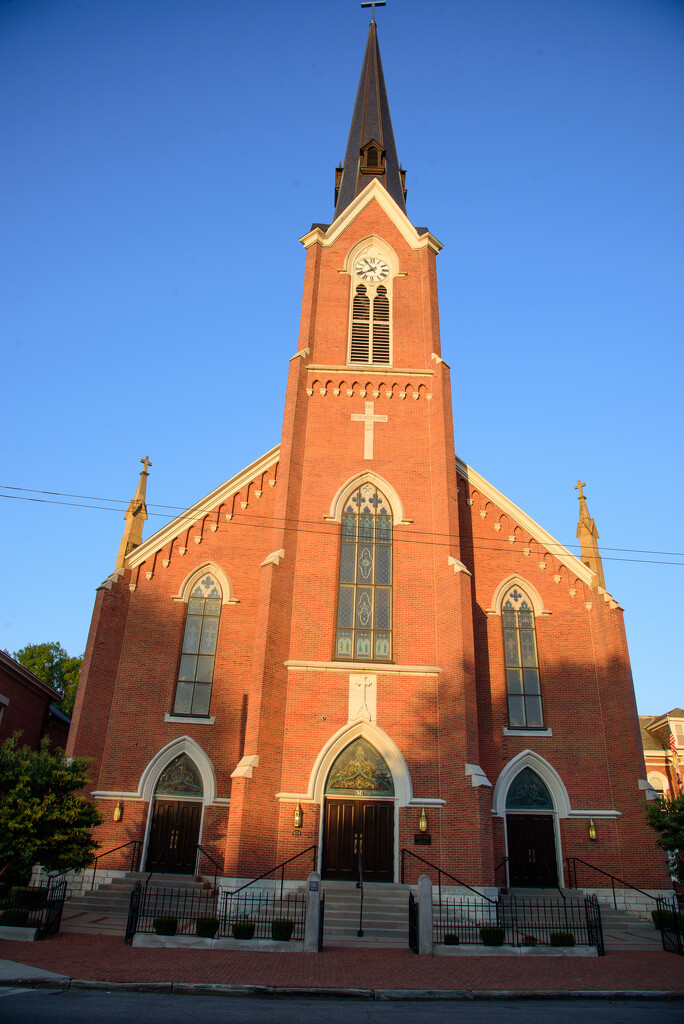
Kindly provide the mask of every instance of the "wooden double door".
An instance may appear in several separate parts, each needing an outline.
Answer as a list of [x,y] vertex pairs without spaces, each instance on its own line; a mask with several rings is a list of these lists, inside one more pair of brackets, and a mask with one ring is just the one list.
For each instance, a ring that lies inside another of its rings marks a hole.
[[509,859],[509,879],[511,887],[556,887],[558,880],[554,820],[552,814],[539,815],[529,814],[507,814],[508,855]]
[[202,805],[199,801],[177,801],[157,798],[155,801],[145,871],[166,872],[184,874],[194,874],[196,859],[196,849],[199,839]]
[[354,800],[326,798],[323,837],[322,875],[324,879],[357,881],[359,876],[359,867],[362,866],[363,880],[377,882],[394,882],[394,805],[392,801],[358,799]]

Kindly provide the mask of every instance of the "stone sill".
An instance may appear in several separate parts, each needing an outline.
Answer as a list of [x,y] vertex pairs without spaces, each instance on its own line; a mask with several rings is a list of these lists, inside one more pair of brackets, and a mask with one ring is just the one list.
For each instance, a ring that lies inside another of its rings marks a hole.
[[469,945],[454,945],[434,944],[434,955],[441,956],[493,956],[516,957],[524,956],[549,957],[597,957],[598,953],[595,946],[553,947],[537,945],[516,947],[505,944],[497,947],[485,946],[475,944]]
[[30,927],[20,927],[0,925],[0,939],[16,941],[36,941],[37,929]]

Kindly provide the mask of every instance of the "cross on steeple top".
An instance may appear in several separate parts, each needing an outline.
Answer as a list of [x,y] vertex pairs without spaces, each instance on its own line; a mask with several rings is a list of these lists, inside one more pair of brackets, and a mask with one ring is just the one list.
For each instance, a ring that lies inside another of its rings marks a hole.
[[373,23],[375,20],[375,7],[382,7],[386,6],[386,0],[368,0],[368,2],[362,2],[361,5],[362,8],[372,8],[371,16]]
[[143,464],[144,468],[142,472],[147,473],[148,467],[153,465],[152,464],[148,456],[143,457],[145,458],[140,460]]
[[586,482],[582,483],[579,479],[574,488],[579,491],[578,500],[585,498],[583,493],[582,488],[586,486]]

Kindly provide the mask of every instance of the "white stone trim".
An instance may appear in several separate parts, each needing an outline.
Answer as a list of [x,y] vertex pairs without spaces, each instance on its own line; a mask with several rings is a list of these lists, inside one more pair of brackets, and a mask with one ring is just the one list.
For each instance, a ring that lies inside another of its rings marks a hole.
[[8,706],[10,702],[9,698],[8,698],[0,693],[0,703],[4,706]]
[[285,551],[281,548],[267,556],[261,564],[260,562],[260,567],[263,567],[269,564],[274,564],[272,565],[278,566],[280,562],[285,556]]
[[483,497],[496,505],[505,513],[512,518],[543,547],[590,588],[595,579],[595,574],[566,548],[471,467],[457,457],[456,462],[458,471]]
[[242,777],[247,778],[253,778],[253,769],[259,766],[259,754],[243,756],[239,763],[231,774],[231,778],[238,778]]
[[368,671],[378,675],[389,674],[414,675],[439,675],[443,669],[433,666],[414,666],[375,662],[335,661],[323,662],[304,660],[288,660],[283,663],[288,671],[326,671],[347,673]]
[[232,585],[228,576],[216,563],[209,561],[194,569],[186,576],[180,587],[177,595],[173,595],[172,599],[187,604],[193,587],[206,572],[216,578],[222,590],[222,605],[239,603],[234,596]]
[[453,567],[454,574],[458,574],[460,572],[464,573],[469,576],[472,576],[472,574],[463,563],[458,559],[451,555],[448,555],[448,565]]
[[466,763],[465,766],[465,774],[466,778],[470,777],[472,786],[477,787],[483,786],[490,787],[492,785],[482,768],[478,765]]
[[318,243],[325,247],[331,246],[370,202],[375,199],[400,232],[409,246],[415,250],[430,248],[437,254],[444,246],[429,232],[420,236],[412,223],[377,178],[373,178],[358,196],[354,199],[340,216],[336,218],[326,231],[321,228],[315,227],[299,239],[307,250],[313,243]]
[[571,807],[570,799],[566,788],[559,774],[547,760],[532,750],[528,749],[518,754],[507,763],[500,773],[496,782],[492,798],[492,813],[503,818],[506,814],[506,799],[509,787],[515,778],[525,767],[529,767],[537,774],[547,787],[551,795],[555,811],[560,818],[565,818],[570,815]]
[[215,716],[198,717],[177,715],[166,713],[164,719],[165,722],[184,724],[213,725],[215,721]]
[[389,482],[373,471],[365,470],[348,479],[338,490],[332,500],[328,514],[324,518],[329,521],[341,522],[344,506],[351,493],[364,483],[371,483],[381,491],[389,503],[393,514],[393,525],[403,525],[412,523],[414,521],[405,518],[404,507],[399,495]]
[[305,799],[322,805],[327,777],[335,759],[348,744],[359,738],[363,738],[373,745],[384,758],[393,777],[395,792],[394,799],[398,806],[407,806],[413,803],[412,783],[407,765],[399,749],[387,733],[372,723],[358,721],[344,726],[333,735],[319,753],[312,769]]
[[111,791],[97,791],[91,791],[91,795],[96,799],[125,799],[131,801],[140,801],[142,798],[139,792]]
[[[351,367],[357,366],[362,369],[364,377],[380,376],[384,378],[391,374],[393,378],[422,376],[427,377],[435,377],[435,371],[431,369],[419,368],[398,368],[384,364],[351,364]],[[315,373],[336,374],[345,374],[345,380],[350,371],[350,364],[331,365],[323,364],[307,364],[307,371]]]
[[131,552],[127,557],[127,562],[131,568],[135,568],[206,515],[255,478],[279,462],[280,445],[277,445],[263,456],[215,489],[154,534]]
[[524,737],[534,736],[549,737],[553,735],[551,728],[539,729],[518,729],[506,727],[503,727],[503,735],[512,737],[519,736],[526,736]]
[[143,771],[140,779],[138,791],[141,798],[150,802],[154,796],[155,788],[160,775],[165,768],[178,756],[185,753],[193,760],[201,776],[203,785],[203,803],[212,803],[216,800],[217,786],[213,765],[209,757],[197,742],[187,735],[173,740],[155,754]]
[[517,574],[512,574],[500,583],[496,589],[492,598],[490,608],[484,610],[487,615],[501,615],[503,599],[505,595],[513,586],[517,586],[526,593],[532,603],[535,617],[552,614],[544,606],[543,600],[539,592],[533,584],[523,577]]

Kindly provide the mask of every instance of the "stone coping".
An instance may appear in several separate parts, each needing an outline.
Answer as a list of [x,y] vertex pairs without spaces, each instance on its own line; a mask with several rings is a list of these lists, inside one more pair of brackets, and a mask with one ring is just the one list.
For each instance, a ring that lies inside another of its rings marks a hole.
[[33,927],[21,927],[0,925],[0,939],[19,941],[35,941],[37,933],[37,928]]
[[303,952],[303,940],[278,941],[264,938],[254,938],[247,940],[240,940],[233,938],[210,939],[191,935],[184,935],[164,936],[151,933],[138,933],[134,935],[132,945],[136,947],[157,948],[179,948],[233,950],[280,952]]
[[505,944],[501,946],[485,946],[478,944],[448,945],[435,943],[434,948],[434,955],[443,956],[498,956],[511,957],[530,956],[553,957],[595,957],[599,955],[596,946],[577,946],[553,947],[546,945],[524,946],[513,946]]

